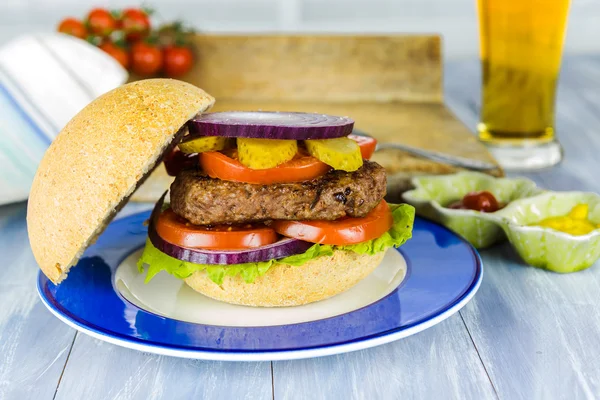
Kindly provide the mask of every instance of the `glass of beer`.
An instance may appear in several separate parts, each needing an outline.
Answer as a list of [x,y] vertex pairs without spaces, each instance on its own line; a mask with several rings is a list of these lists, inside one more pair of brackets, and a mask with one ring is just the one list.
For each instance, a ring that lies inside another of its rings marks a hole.
[[478,5],[482,72],[482,103],[478,131],[480,140],[484,142],[501,165],[507,169],[537,169],[557,164],[562,158],[562,149],[555,136],[555,99],[570,0],[477,0]]

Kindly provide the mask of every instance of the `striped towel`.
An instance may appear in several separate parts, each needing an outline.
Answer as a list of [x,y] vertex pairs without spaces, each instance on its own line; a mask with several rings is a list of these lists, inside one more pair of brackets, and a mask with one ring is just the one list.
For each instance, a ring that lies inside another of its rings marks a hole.
[[47,147],[66,123],[88,103],[100,95],[124,83],[127,79],[127,72],[111,57],[87,42],[57,33],[29,35],[17,38],[0,48],[0,205],[27,199],[30,186],[39,163]]

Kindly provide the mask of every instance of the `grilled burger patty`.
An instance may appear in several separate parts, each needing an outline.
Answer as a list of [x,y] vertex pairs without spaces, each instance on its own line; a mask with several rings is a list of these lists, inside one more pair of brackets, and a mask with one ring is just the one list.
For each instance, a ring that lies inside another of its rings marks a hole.
[[365,160],[361,168],[353,172],[334,170],[319,178],[307,182],[261,185],[226,181],[210,178],[200,170],[185,170],[178,175],[172,185],[170,195],[171,207],[175,213],[196,225],[209,225],[225,223],[239,223],[261,221],[272,219],[289,220],[334,220],[345,216],[363,217],[381,201],[386,193],[386,179],[385,170],[377,163]]

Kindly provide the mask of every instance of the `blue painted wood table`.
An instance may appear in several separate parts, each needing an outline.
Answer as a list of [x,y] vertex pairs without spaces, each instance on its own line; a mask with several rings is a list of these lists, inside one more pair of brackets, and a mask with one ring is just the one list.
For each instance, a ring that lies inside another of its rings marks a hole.
[[[264,399],[386,399],[390,398],[423,399],[579,399],[600,397],[600,267],[569,275],[560,275],[524,266],[508,245],[501,245],[482,252],[485,268],[483,284],[474,299],[459,313],[429,330],[391,344],[343,355],[287,362],[236,363],[193,361],[146,354],[114,346],[77,333],[50,314],[38,299],[35,288],[37,268],[27,241],[24,203],[0,207],[0,399],[177,399],[181,398]],[[557,126],[559,137],[565,148],[566,160],[553,169],[526,175],[550,189],[600,191],[600,57],[567,57],[564,63],[558,102]],[[477,61],[449,64],[446,69],[446,102],[470,128],[476,125],[479,105],[479,69]]]

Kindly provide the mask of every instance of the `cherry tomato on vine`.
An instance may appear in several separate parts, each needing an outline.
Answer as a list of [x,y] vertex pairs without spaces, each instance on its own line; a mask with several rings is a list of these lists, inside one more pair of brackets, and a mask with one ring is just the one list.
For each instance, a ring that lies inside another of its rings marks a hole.
[[149,15],[147,12],[141,9],[134,8],[130,8],[123,11],[120,22],[121,24],[121,28],[125,33],[125,37],[127,41],[132,42],[137,41],[145,37],[149,34],[151,26]]
[[131,51],[132,70],[136,73],[143,76],[150,76],[155,74],[163,67],[163,53],[158,47],[152,44],[144,42],[137,42],[132,46]]
[[170,46],[165,48],[163,52],[164,56],[164,63],[163,70],[166,75],[170,77],[178,77],[185,74],[191,69],[193,62],[193,55],[190,48],[182,46]]
[[105,9],[101,8],[96,8],[91,10],[87,17],[86,22],[89,29],[91,33],[105,37],[109,36],[111,33],[117,29],[117,21],[111,13],[111,12]]
[[98,47],[118,61],[124,68],[128,69],[130,64],[130,58],[129,54],[126,49],[115,44],[115,43],[109,41],[105,41]]
[[73,18],[64,18],[60,23],[57,29],[58,32],[64,33],[81,39],[85,39],[87,35],[87,30],[84,25],[80,20]]

